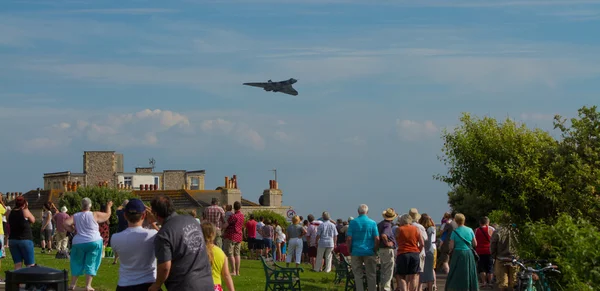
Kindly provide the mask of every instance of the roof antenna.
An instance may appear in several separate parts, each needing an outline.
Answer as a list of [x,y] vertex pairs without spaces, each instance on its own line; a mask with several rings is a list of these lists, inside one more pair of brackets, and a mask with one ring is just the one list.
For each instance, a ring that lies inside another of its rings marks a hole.
[[276,183],[277,181],[277,169],[273,168],[272,170],[268,170],[274,172],[275,178]]
[[153,173],[154,172],[156,161],[154,158],[150,158],[149,160],[149,164],[152,169]]

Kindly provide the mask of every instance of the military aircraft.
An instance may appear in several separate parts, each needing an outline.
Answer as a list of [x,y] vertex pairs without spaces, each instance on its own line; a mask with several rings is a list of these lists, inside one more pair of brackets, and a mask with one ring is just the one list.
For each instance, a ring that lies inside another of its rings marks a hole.
[[279,92],[295,96],[299,95],[297,91],[291,86],[298,81],[293,78],[288,79],[290,80],[286,80],[277,82],[273,82],[270,80],[264,83],[242,83],[245,85],[263,88],[266,91]]

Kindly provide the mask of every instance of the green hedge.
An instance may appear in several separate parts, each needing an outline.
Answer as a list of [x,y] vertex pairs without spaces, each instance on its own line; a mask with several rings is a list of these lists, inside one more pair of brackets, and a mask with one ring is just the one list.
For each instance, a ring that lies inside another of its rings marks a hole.
[[58,208],[65,206],[68,208],[68,213],[71,215],[77,212],[81,211],[81,202],[83,198],[87,197],[91,199],[92,203],[92,211],[100,211],[101,206],[105,206],[108,201],[113,201],[112,214],[109,221],[110,225],[110,234],[116,233],[118,225],[118,221],[116,213],[116,209],[127,199],[139,198],[138,196],[134,195],[130,192],[117,189],[94,186],[95,187],[84,187],[78,188],[76,192],[70,192],[66,193],[60,198]]
[[520,243],[519,252],[521,257],[528,258],[548,259],[559,267],[562,274],[558,276],[556,284],[561,286],[563,290],[600,290],[600,249],[597,244],[600,240],[600,231],[589,221],[581,219],[573,219],[570,215],[563,214],[553,220],[530,223],[520,228]]
[[[280,214],[270,210],[256,210],[250,213],[254,215],[256,221],[258,221],[259,217],[262,216],[265,220],[265,222],[268,218],[270,221],[278,221],[279,225],[284,229],[290,224],[284,216]],[[245,217],[245,221],[248,221],[250,212]]]
[[37,245],[41,245],[41,221],[36,220],[36,222],[30,225],[31,227],[34,245],[39,246]]

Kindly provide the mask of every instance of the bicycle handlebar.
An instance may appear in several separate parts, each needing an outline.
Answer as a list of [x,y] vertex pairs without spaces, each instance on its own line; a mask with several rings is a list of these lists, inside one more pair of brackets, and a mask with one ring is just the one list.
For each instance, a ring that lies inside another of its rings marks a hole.
[[[554,265],[553,265],[546,260],[524,260],[520,261],[515,258],[516,257],[510,258],[506,258],[500,257],[497,259],[503,262],[510,263],[513,265],[517,265],[519,266],[528,272],[535,273],[542,273],[548,271],[556,272],[558,273],[562,273],[558,270],[558,266]],[[534,269],[530,267],[525,266],[525,264],[529,262],[533,262],[540,263],[544,262],[548,263],[548,265],[540,269]]]

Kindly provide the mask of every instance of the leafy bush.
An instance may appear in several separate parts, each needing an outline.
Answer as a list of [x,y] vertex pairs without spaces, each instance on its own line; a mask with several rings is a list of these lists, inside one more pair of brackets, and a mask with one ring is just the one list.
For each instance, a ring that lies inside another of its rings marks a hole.
[[524,258],[533,258],[548,259],[558,266],[562,274],[558,282],[566,290],[597,290],[600,286],[600,250],[597,245],[600,240],[600,230],[587,220],[579,219],[575,220],[569,215],[563,214],[553,221],[543,221],[527,224],[520,230],[520,256]]
[[[282,215],[273,211],[269,210],[256,210],[252,212],[251,212],[254,216],[256,221],[262,216],[265,220],[266,221],[267,219],[271,221],[277,221],[282,228],[285,229],[289,224],[289,223],[286,218]],[[250,212],[245,217],[245,221],[248,221]]]
[[58,208],[64,206],[68,207],[68,211],[71,215],[77,212],[81,211],[81,202],[83,198],[88,197],[92,202],[92,211],[100,211],[101,207],[105,206],[108,201],[113,201],[112,214],[109,221],[110,229],[110,233],[116,233],[118,221],[116,213],[116,209],[127,199],[140,198],[134,195],[130,192],[117,189],[100,187],[94,186],[96,187],[84,187],[78,188],[76,192],[70,192],[66,193],[60,198]]
[[41,221],[37,220],[36,221],[36,222],[30,225],[32,232],[33,239],[34,245],[41,245],[41,225],[42,227]]

